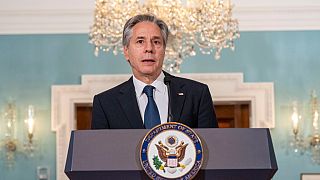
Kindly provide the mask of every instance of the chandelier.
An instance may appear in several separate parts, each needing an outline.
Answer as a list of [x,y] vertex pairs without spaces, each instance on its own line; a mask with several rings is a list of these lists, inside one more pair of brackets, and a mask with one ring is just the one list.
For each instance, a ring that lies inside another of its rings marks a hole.
[[[311,157],[313,163],[320,165],[320,129],[319,108],[317,96],[314,89],[311,94],[310,102],[309,102],[307,114],[303,116],[302,108],[298,105],[297,101],[293,102],[291,119],[292,123],[292,131],[293,137],[290,143],[290,147],[294,153],[302,155],[306,153]],[[306,137],[305,136],[304,128],[302,126],[308,123],[302,123],[303,120],[310,120],[311,124],[311,128],[309,131],[310,135]]]
[[234,40],[240,37],[237,20],[232,18],[232,5],[230,0],[216,0],[212,1],[202,0],[188,0],[183,3],[179,0],[145,0],[143,4],[136,0],[96,0],[96,6],[93,26],[91,26],[89,36],[89,42],[95,46],[95,50],[94,54],[98,57],[99,51],[107,52],[112,51],[114,55],[117,55],[119,50],[122,51],[122,32],[125,22],[130,18],[138,14],[153,14],[164,21],[168,26],[170,32],[166,49],[166,54],[163,68],[171,72],[180,72],[180,66],[185,58],[196,55],[197,50],[204,54],[209,54],[214,53],[215,59],[219,59],[223,48],[235,49]]

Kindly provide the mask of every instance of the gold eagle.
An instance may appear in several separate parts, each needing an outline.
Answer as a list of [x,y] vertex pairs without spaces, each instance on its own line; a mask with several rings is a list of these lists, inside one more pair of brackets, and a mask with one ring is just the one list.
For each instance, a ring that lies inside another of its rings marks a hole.
[[[158,154],[160,158],[166,164],[163,166],[167,167],[167,160],[169,155],[173,155],[169,153],[171,149],[170,149],[164,145],[163,144],[160,140],[158,143],[159,144],[155,144],[157,148],[158,152]],[[180,162],[184,159],[185,155],[186,148],[188,144],[184,144],[184,143],[182,140],[181,143],[177,146],[176,146],[174,150],[175,150],[175,154],[173,154],[177,157],[178,161],[179,162]],[[180,163],[178,163],[178,168],[180,165]]]

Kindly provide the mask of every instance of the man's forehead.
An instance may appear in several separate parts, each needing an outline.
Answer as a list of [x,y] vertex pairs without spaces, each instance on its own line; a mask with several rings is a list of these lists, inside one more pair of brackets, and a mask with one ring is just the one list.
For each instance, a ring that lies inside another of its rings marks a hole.
[[133,35],[136,37],[142,37],[140,38],[148,37],[159,38],[163,37],[161,35],[161,31],[159,27],[155,24],[151,22],[139,22],[141,23],[137,23],[132,29],[133,31]]

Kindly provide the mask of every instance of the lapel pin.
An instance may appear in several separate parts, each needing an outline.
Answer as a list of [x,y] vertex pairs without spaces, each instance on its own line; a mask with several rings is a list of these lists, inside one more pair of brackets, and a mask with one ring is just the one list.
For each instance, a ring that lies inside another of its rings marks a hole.
[[185,94],[183,93],[178,93],[179,96],[183,96]]

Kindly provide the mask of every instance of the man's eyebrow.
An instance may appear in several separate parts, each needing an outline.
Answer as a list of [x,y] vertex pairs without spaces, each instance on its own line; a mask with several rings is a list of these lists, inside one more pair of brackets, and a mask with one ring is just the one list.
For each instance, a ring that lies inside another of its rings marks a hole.
[[161,37],[159,36],[156,36],[152,37],[152,39],[161,39]]
[[[161,37],[159,36],[154,36],[150,39],[155,40],[156,38],[156,40],[160,39],[161,41]],[[146,39],[146,37],[142,36],[138,36],[134,39]]]
[[136,39],[145,39],[145,37],[143,36],[137,36]]

